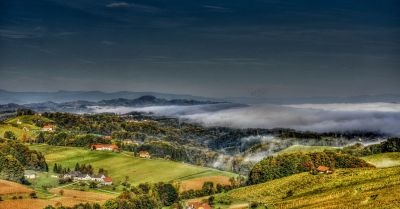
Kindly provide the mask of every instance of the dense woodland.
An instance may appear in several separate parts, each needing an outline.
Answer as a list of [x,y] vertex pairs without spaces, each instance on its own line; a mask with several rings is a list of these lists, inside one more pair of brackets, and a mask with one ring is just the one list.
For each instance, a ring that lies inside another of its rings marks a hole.
[[25,169],[47,171],[48,167],[42,154],[38,152],[33,150],[29,150],[29,148],[23,144],[16,141],[8,140],[0,140],[0,179],[3,179],[20,182],[23,182],[24,172]]

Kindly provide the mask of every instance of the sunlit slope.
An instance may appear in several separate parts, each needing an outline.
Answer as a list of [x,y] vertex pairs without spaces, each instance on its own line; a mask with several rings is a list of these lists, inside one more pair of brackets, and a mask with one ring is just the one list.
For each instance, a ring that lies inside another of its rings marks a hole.
[[400,152],[387,152],[389,153],[384,153],[371,155],[363,157],[360,157],[363,159],[369,163],[370,163],[380,168],[398,166],[400,166]]
[[246,187],[234,190],[227,194],[237,200],[242,200],[250,202],[260,202],[278,208],[400,208],[400,198],[398,194],[400,194],[400,167],[391,167],[393,168],[373,169],[338,169],[334,174],[328,175],[324,174],[314,175],[307,173],[302,173],[256,185]]
[[175,180],[195,178],[205,176],[231,176],[236,175],[231,173],[209,168],[194,166],[189,164],[160,159],[145,159],[134,157],[133,158],[132,153],[122,152],[124,153],[115,153],[107,151],[92,151],[86,148],[66,147],[43,145],[34,145],[29,148],[43,152],[51,170],[55,163],[60,164],[64,167],[68,167],[73,169],[76,163],[85,164],[91,164],[96,169],[103,168],[107,170],[109,175],[116,181],[122,181],[127,176],[129,177],[129,181],[134,184],[145,182],[156,182],[163,181],[165,182]]

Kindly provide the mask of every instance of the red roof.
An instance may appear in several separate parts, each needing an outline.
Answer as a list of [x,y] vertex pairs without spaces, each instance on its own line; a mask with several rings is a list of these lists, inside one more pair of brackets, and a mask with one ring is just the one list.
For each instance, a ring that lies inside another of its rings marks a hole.
[[104,182],[112,182],[112,178],[108,177],[104,177],[106,178],[103,178]]
[[103,148],[107,148],[118,149],[118,146],[113,144],[95,144],[91,146],[93,147],[92,148],[96,149]]
[[50,124],[46,124],[48,125],[44,125],[43,128],[54,128],[54,125]]
[[319,171],[325,172],[326,171],[330,170],[330,168],[325,166],[320,166],[316,169]]

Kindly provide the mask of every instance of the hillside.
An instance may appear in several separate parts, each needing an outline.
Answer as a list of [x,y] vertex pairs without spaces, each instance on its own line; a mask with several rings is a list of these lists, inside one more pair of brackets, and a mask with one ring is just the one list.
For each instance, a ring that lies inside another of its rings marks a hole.
[[363,157],[360,157],[369,163],[373,164],[374,165],[379,168],[391,167],[396,166],[400,166],[400,152],[387,152],[389,153],[384,153],[371,155]]
[[234,176],[235,174],[214,169],[196,166],[184,163],[171,161],[160,159],[145,159],[133,157],[133,154],[128,152],[116,153],[105,151],[92,151],[86,148],[66,147],[43,145],[34,145],[29,148],[42,152],[45,156],[46,160],[49,165],[50,171],[55,163],[60,164],[64,167],[68,167],[73,169],[76,163],[83,164],[91,164],[95,169],[102,168],[106,169],[108,173],[115,181],[119,182],[123,180],[125,176],[129,176],[129,181],[133,184],[137,184],[145,182],[158,182],[162,181],[166,182],[175,180],[196,178],[206,176]]
[[[394,168],[372,169],[338,169],[334,174],[326,175],[312,175],[308,173],[303,173],[294,175],[260,184],[233,190],[227,193],[228,197],[237,200],[262,203],[268,205],[272,205],[278,208],[400,208],[400,200],[397,195],[400,191],[400,167],[392,167]],[[228,198],[221,195],[220,198]]]
[[340,149],[339,147],[325,146],[315,146],[297,145],[293,145],[277,153],[278,154],[283,154],[301,152],[307,153],[310,152],[321,152],[325,150],[335,150]]

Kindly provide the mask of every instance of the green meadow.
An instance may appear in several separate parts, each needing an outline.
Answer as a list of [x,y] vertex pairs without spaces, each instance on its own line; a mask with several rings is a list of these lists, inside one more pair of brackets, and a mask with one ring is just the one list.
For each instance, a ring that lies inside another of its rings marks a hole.
[[50,171],[52,169],[55,163],[60,164],[64,167],[68,167],[74,169],[75,163],[84,164],[90,164],[94,167],[96,171],[100,168],[104,168],[113,179],[117,183],[125,179],[125,175],[129,177],[129,182],[133,184],[137,184],[145,182],[164,182],[188,179],[206,176],[235,176],[235,174],[214,169],[196,166],[180,162],[176,162],[162,159],[146,159],[135,157],[133,157],[133,153],[127,152],[116,153],[108,151],[93,151],[86,148],[69,147],[51,146],[42,144],[40,145],[34,145],[30,146],[31,149],[40,151],[45,154],[46,161],[48,162]]

